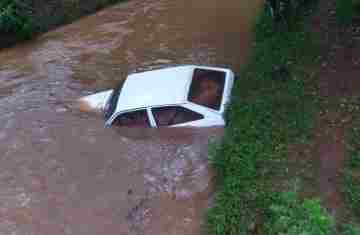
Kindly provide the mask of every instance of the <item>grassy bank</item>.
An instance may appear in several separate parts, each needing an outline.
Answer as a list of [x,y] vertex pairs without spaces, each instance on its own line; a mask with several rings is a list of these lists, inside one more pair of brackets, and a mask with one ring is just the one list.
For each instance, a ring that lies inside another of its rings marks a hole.
[[301,180],[294,178],[287,164],[288,150],[288,145],[306,142],[314,125],[315,116],[318,111],[318,107],[313,78],[314,72],[312,68],[317,66],[318,49],[314,35],[307,31],[308,19],[303,13],[290,28],[273,24],[269,14],[264,10],[256,23],[255,32],[255,40],[250,61],[244,68],[240,78],[233,91],[235,96],[228,114],[228,124],[223,142],[213,146],[210,153],[212,163],[218,173],[218,189],[214,206],[208,213],[208,229],[210,234],[321,234],[329,234],[334,228],[334,221],[321,206],[319,201],[315,199],[300,199],[297,193],[301,188]]
[[[350,212],[346,219],[351,222],[349,224],[343,227],[344,234],[360,235],[360,127],[360,100],[359,96],[353,95],[342,99],[340,106],[343,112],[352,117],[352,122],[349,128],[346,141],[347,143],[347,159],[345,163],[345,168],[343,174],[344,179],[342,187],[347,206]],[[336,17],[338,25],[350,31],[352,27],[359,27],[360,7],[360,0],[336,0]]]
[[95,0],[91,1],[85,0],[56,0],[52,1],[40,0],[0,0],[0,48],[7,47],[12,45],[17,42],[28,39],[42,32],[45,32],[55,27],[69,23],[85,15],[91,14],[99,9],[124,0]]

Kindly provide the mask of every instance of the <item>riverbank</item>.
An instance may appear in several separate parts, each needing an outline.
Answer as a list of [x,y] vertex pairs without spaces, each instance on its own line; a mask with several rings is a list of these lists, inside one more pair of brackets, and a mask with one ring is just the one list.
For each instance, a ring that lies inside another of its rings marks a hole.
[[[336,1],[319,1],[318,7],[305,8],[302,17],[297,18],[294,27],[289,30],[273,26],[270,16],[263,12],[255,27],[255,40],[250,61],[243,69],[241,80],[236,86],[234,92],[236,97],[228,114],[229,124],[223,141],[211,149],[211,160],[218,173],[218,190],[214,206],[208,214],[208,229],[211,234],[285,234],[358,234],[356,223],[349,225],[349,221],[357,221],[346,209],[342,195],[344,162],[346,157],[345,144],[346,131],[340,123],[347,123],[348,115],[340,111],[338,104],[344,98],[358,94],[355,88],[355,78],[349,78],[347,71],[355,75],[357,71],[343,66],[354,63],[356,53],[349,61],[345,53],[351,53],[351,49],[337,50],[331,49],[336,47],[347,48],[342,41],[334,40],[333,36],[340,36],[342,26],[334,26],[334,13],[337,9]],[[357,202],[358,188],[348,186],[355,208]],[[308,9],[313,9],[311,15]]]
[[62,25],[68,24],[80,18],[93,13],[103,8],[122,1],[124,0],[97,0],[93,1],[77,0],[57,0],[53,1],[35,0],[26,0],[8,1],[6,0],[0,4],[0,32],[1,36],[0,41],[0,49],[12,46],[17,43],[31,38],[41,33],[46,32]]

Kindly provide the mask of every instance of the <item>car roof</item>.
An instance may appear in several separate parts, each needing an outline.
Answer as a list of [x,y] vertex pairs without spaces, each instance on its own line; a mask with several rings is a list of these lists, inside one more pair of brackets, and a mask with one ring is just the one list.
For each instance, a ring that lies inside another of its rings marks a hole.
[[132,74],[128,76],[122,88],[116,109],[116,113],[128,110],[137,109],[146,107],[176,104],[181,104],[186,102],[189,87],[195,66],[180,66],[176,67],[155,70],[151,71]]

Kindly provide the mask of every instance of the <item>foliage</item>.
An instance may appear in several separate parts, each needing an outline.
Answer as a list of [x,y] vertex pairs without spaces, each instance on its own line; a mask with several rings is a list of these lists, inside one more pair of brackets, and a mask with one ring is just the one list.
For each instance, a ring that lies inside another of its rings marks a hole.
[[[313,94],[305,92],[305,88],[310,77],[310,72],[304,69],[306,61],[316,61],[317,48],[310,34],[305,31],[303,20],[297,21],[293,30],[280,32],[274,29],[274,23],[270,20],[271,15],[266,11],[261,16],[255,28],[256,38],[253,50],[253,54],[248,65],[244,68],[239,81],[235,86],[233,91],[234,97],[227,116],[228,122],[225,135],[222,142],[213,146],[210,152],[210,160],[217,171],[220,188],[217,193],[215,206],[210,210],[208,216],[209,234],[250,234],[263,225],[271,222],[262,221],[267,219],[266,214],[279,197],[281,183],[273,180],[286,174],[286,165],[287,145],[294,142],[305,141],[313,125],[314,115],[317,108]],[[316,224],[317,220],[310,224],[321,229],[324,224]],[[309,203],[304,206],[313,206]],[[282,73],[278,71],[287,71]],[[279,76],[283,74],[287,76]]]
[[360,16],[360,0],[354,0],[353,3],[353,15],[356,16]]
[[329,235],[335,228],[333,219],[322,207],[319,200],[311,199],[307,199],[302,202],[298,199],[295,192],[282,193],[275,201],[274,201],[270,207],[268,215],[269,218],[265,226],[267,235],[298,235],[302,234],[311,235]]
[[352,0],[337,0],[336,3],[336,14],[337,22],[342,25],[350,25],[352,22],[354,10],[352,2]]
[[359,127],[356,126],[351,129],[350,144],[348,148],[350,157],[347,163],[345,174],[345,193],[348,201],[355,214],[360,218],[360,131]]
[[273,22],[276,24],[285,24],[288,28],[292,28],[295,23],[300,19],[298,18],[303,16],[305,10],[311,9],[310,4],[312,4],[317,1],[311,0],[266,0],[266,9],[269,13],[271,17]]
[[[0,0],[0,33],[5,36],[4,38],[8,37],[15,42],[24,39],[31,38],[34,34],[46,31],[54,27],[68,23],[69,23],[79,18],[84,15],[92,13],[106,6],[122,1],[123,0],[95,0],[91,1],[85,0],[54,0],[50,1],[44,0]],[[36,8],[32,8],[36,1]]]
[[360,235],[360,225],[350,224],[345,224],[341,229],[341,230],[340,234],[343,235]]
[[21,0],[1,0],[0,5],[0,33],[13,33],[17,34],[20,38],[29,38],[33,32],[34,28],[33,27],[33,23],[31,19],[32,11],[30,7],[29,1]]

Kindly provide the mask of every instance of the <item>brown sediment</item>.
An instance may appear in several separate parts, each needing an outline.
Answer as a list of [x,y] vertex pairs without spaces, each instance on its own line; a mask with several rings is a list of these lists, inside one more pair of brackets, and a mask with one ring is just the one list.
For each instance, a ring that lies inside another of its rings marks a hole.
[[319,156],[319,163],[318,167],[319,179],[319,191],[323,200],[324,204],[334,216],[338,215],[338,210],[344,206],[343,197],[341,193],[341,189],[338,185],[341,183],[342,171],[346,154],[345,149],[345,130],[343,126],[335,127],[329,127],[320,125],[318,132],[319,133],[315,140],[317,144],[318,151],[316,156]]
[[102,110],[100,109],[95,109],[88,103],[80,99],[76,101],[75,101],[73,105],[73,108],[77,108],[78,110],[82,112],[86,112],[93,113],[102,114]]

